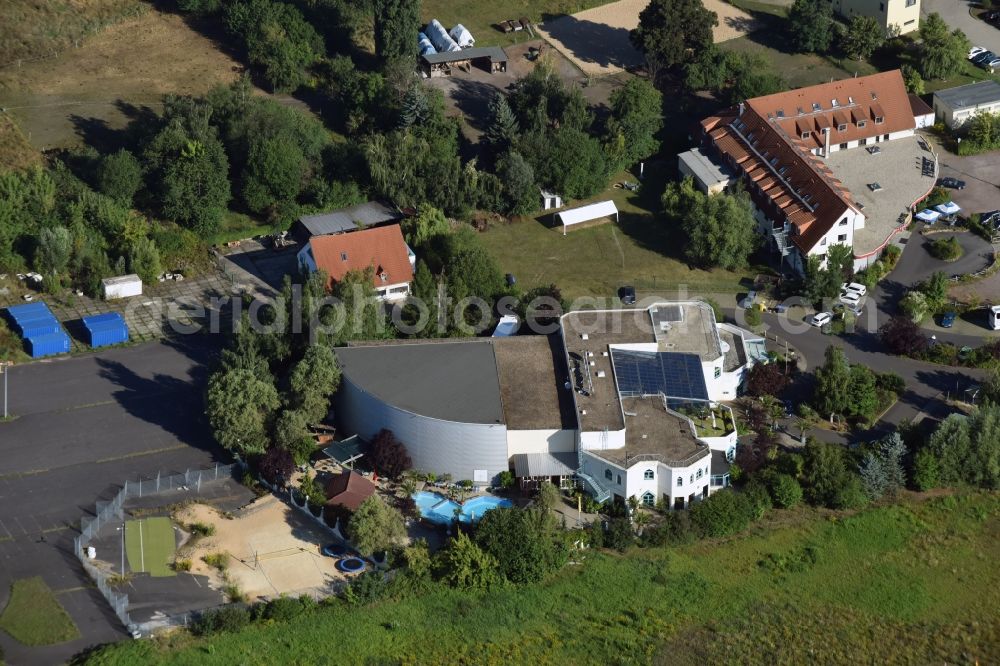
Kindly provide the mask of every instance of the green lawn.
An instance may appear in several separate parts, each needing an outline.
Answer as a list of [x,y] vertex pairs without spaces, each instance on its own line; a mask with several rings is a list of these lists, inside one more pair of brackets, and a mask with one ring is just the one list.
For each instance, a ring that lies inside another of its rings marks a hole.
[[135,572],[146,572],[155,577],[165,577],[177,575],[170,566],[173,559],[175,548],[175,537],[172,523],[168,517],[154,517],[126,522],[126,553],[130,569]]
[[505,34],[493,26],[501,20],[517,20],[524,16],[534,23],[540,23],[547,17],[576,13],[597,6],[608,4],[608,0],[512,0],[502,3],[484,2],[480,0],[459,0],[451,2],[443,0],[425,0],[422,4],[421,19],[425,23],[436,17],[448,31],[457,23],[461,23],[473,34],[477,46],[507,45],[530,40],[531,36],[525,31]]
[[[720,269],[706,270],[692,269],[681,259],[680,234],[662,216],[653,214],[664,185],[663,175],[648,168],[643,191],[638,194],[612,187],[586,201],[571,201],[566,207],[574,207],[595,201],[613,199],[620,212],[620,224],[609,223],[571,230],[564,236],[560,227],[553,227],[552,211],[542,211],[534,217],[496,226],[480,236],[504,272],[514,273],[521,287],[527,288],[555,283],[569,299],[591,296],[614,298],[620,285],[631,284],[641,292],[653,292],[667,297],[684,284],[690,293],[736,291],[745,275]],[[638,181],[631,173],[620,173],[611,182]]]
[[41,577],[15,580],[11,589],[11,596],[6,608],[0,616],[0,627],[16,640],[24,645],[31,646],[51,645],[76,639],[80,634],[75,624]]
[[259,235],[265,235],[275,233],[274,225],[256,220],[245,214],[232,211],[226,211],[218,231],[206,241],[211,245],[221,245],[227,242],[249,238]]
[[339,604],[288,624],[261,625],[203,640],[177,634],[160,640],[124,643],[92,658],[91,664],[228,664],[315,663],[321,654],[343,663],[498,664],[516,663],[663,664],[739,663],[743,664],[922,663],[988,663],[1000,650],[1000,638],[994,624],[1000,593],[994,564],[1000,552],[1000,496],[985,493],[917,501],[870,509],[853,516],[809,509],[773,513],[771,519],[736,537],[675,548],[636,549],[625,554],[590,552],[582,566],[569,566],[544,584],[477,594],[433,586],[426,593],[361,609]]

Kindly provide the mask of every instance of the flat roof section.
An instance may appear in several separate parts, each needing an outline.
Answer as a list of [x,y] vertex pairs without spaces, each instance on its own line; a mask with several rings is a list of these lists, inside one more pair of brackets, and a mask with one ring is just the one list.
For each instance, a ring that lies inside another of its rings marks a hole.
[[508,430],[576,429],[576,424],[571,388],[567,389],[564,384],[569,378],[565,355],[558,334],[547,336],[515,336],[492,339],[499,379],[502,407]]
[[619,449],[587,450],[592,454],[625,468],[642,461],[660,461],[672,467],[685,467],[711,455],[711,448],[697,440],[687,420],[668,411],[660,398],[628,398],[621,400],[625,414],[626,446]]
[[943,90],[935,91],[934,96],[947,104],[954,110],[974,108],[980,105],[995,103],[1000,100],[1000,83],[991,80],[987,80]]
[[505,52],[501,47],[495,46],[487,47],[476,47],[464,49],[457,51],[440,52],[422,55],[421,57],[427,62],[431,64],[437,64],[483,58],[489,58],[491,62],[507,62],[508,58]]
[[731,177],[729,169],[723,164],[715,162],[698,148],[693,148],[678,155],[679,161],[692,173],[696,176],[699,181],[707,187],[722,183],[728,183]]
[[335,350],[345,377],[361,388],[388,404],[413,413],[446,421],[485,424],[498,424],[504,422],[498,373],[493,348],[488,339],[475,341],[405,344],[388,344],[339,348]]
[[723,354],[712,308],[707,303],[691,302],[656,304],[650,307],[649,312],[659,351],[697,354],[703,361],[714,361]]

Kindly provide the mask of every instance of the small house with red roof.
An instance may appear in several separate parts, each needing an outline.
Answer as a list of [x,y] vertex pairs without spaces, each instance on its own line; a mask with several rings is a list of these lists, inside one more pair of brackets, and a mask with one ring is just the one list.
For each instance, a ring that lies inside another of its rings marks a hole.
[[329,287],[342,280],[348,272],[373,268],[373,285],[380,300],[387,301],[401,300],[409,295],[414,273],[416,256],[405,242],[399,224],[393,224],[336,234],[313,236],[298,254],[299,265],[311,272],[322,270],[329,276]]

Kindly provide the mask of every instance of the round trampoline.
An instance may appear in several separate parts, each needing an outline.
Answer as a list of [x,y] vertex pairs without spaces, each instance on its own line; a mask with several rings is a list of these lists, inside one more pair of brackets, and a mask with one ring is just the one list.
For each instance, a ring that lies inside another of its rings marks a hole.
[[358,573],[364,571],[366,567],[366,563],[362,559],[355,557],[349,557],[340,560],[337,565],[338,569],[346,573]]
[[336,543],[332,543],[323,546],[321,549],[322,554],[329,557],[339,558],[345,556],[349,550],[342,544]]

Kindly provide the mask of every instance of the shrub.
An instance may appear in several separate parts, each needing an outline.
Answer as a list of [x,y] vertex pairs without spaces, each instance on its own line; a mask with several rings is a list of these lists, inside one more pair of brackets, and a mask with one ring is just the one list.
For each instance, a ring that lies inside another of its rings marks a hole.
[[693,541],[696,537],[691,521],[690,513],[685,511],[675,511],[666,514],[661,522],[643,531],[641,539],[642,546],[650,546],[681,545]]
[[933,489],[940,485],[940,469],[938,460],[932,451],[925,449],[921,449],[916,454],[913,461],[912,478],[912,484],[917,490],[924,491]]
[[749,523],[751,515],[751,506],[746,497],[729,489],[724,489],[695,504],[690,510],[692,523],[703,535],[711,537],[722,537],[731,535],[739,532],[746,528]]
[[314,602],[309,596],[295,597],[289,597],[283,596],[272,600],[263,605],[260,611],[261,617],[266,620],[280,621],[289,621],[298,617],[313,607]]
[[500,487],[505,489],[509,489],[513,487],[515,482],[515,476],[508,470],[502,470],[497,477],[497,482]]
[[764,484],[754,477],[746,485],[742,493],[748,502],[750,513],[750,517],[754,520],[760,520],[773,505],[770,494]]
[[188,525],[188,530],[193,534],[200,536],[210,536],[214,535],[216,530],[214,525],[201,522],[196,522]]
[[192,561],[189,559],[180,559],[175,561],[173,565],[173,569],[178,572],[187,572],[191,570],[192,566]]
[[221,571],[225,571],[228,567],[228,562],[229,556],[225,553],[211,553],[202,557],[202,560],[208,565]]
[[235,632],[249,625],[252,620],[250,610],[242,606],[229,606],[213,611],[204,613],[191,624],[191,632],[197,635],[205,635],[223,632]]
[[802,487],[796,479],[790,475],[772,471],[765,474],[765,480],[771,497],[775,506],[779,508],[792,508],[802,501],[803,493]]
[[352,579],[345,593],[345,599],[351,604],[357,606],[366,605],[385,597],[389,589],[389,585],[383,573],[378,571],[368,571]]
[[894,267],[901,255],[902,251],[897,245],[890,245],[883,250],[882,259],[890,269]]
[[801,454],[795,453],[782,453],[774,461],[773,469],[781,473],[789,475],[796,479],[801,476],[804,468],[804,460]]
[[876,375],[876,388],[893,393],[899,396],[904,392],[906,387],[905,380],[899,375],[895,373],[890,372],[886,373],[881,373]]
[[624,553],[635,541],[632,525],[628,519],[623,517],[609,519],[603,535],[603,546],[606,548],[611,548]]
[[935,240],[929,244],[928,249],[929,254],[937,259],[945,261],[952,261],[956,260],[962,255],[963,250],[956,236],[951,236],[947,238],[940,238]]
[[747,392],[751,395],[757,397],[767,395],[776,396],[789,384],[789,378],[782,370],[781,364],[776,362],[766,363],[767,364],[757,363],[752,367],[747,377]]

